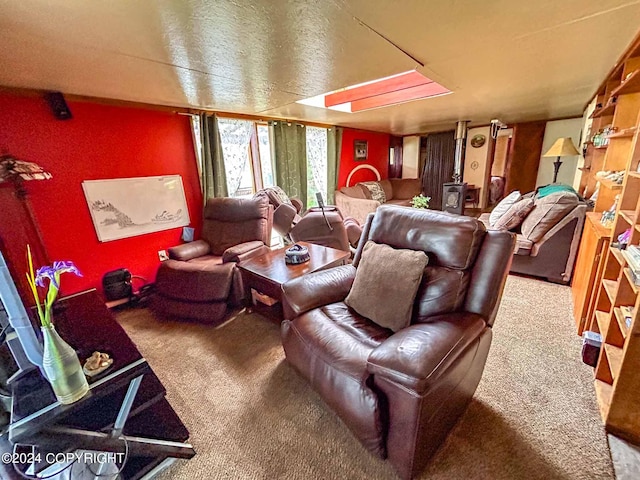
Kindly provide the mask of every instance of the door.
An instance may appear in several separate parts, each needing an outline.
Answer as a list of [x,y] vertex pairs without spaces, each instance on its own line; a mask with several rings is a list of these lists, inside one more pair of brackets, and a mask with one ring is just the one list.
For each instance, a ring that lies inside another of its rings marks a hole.
[[546,125],[546,121],[521,123],[514,125],[513,137],[509,146],[509,150],[505,172],[505,185],[504,194],[507,195],[514,190],[518,190],[523,194],[533,191],[536,187],[537,176],[541,153],[542,146]]

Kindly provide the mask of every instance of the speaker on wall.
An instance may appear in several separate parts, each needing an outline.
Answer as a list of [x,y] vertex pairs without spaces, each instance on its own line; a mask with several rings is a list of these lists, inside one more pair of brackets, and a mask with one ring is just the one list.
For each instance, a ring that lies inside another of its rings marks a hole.
[[44,95],[47,102],[48,102],[53,114],[57,119],[64,120],[72,118],[71,112],[61,92],[49,92]]

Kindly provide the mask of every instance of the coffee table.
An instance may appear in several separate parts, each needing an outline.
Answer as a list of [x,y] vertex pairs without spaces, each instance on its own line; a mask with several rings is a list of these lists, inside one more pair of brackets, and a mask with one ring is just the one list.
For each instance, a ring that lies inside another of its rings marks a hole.
[[[310,260],[302,264],[292,265],[286,263],[284,252],[288,247],[273,250],[263,255],[239,263],[238,267],[241,272],[245,290],[245,296],[247,308],[252,309],[272,319],[281,321],[283,317],[281,304],[282,298],[282,285],[288,281],[313,272],[341,265],[350,257],[350,252],[339,250],[305,242],[296,242],[309,249]],[[253,301],[252,289],[278,302],[271,306],[258,301]]]

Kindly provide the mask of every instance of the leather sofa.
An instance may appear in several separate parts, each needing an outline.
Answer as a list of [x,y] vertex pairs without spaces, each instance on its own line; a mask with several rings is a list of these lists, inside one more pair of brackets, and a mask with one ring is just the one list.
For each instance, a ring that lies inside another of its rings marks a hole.
[[[542,237],[533,241],[521,233],[517,232],[514,256],[511,266],[510,272],[540,277],[554,283],[569,284],[571,280],[584,224],[587,207],[586,202],[576,201],[576,205],[554,223]],[[489,213],[484,213],[479,218],[487,228],[491,228],[489,224]]]
[[[374,212],[380,205],[385,204],[404,206],[411,206],[411,201],[413,197],[420,194],[422,190],[422,183],[421,179],[383,179],[378,182],[361,182],[351,187],[343,187],[338,191],[335,192],[335,204],[345,217],[352,217],[362,226],[365,222],[368,214]],[[370,190],[364,184],[378,183],[384,193],[384,202],[372,198]]]
[[[383,205],[367,221],[359,247],[352,264],[306,275],[283,285],[284,322],[281,327],[283,345],[287,360],[310,384],[372,454],[388,460],[403,479],[410,479],[422,470],[470,402],[481,377],[492,338],[492,325],[496,316],[510,264],[515,240],[514,235],[505,231],[489,231],[476,219],[428,210],[410,209]],[[354,281],[366,239],[398,248],[425,251],[429,260],[413,305],[411,325],[395,333],[358,314],[344,303]],[[482,431],[468,441],[481,443]]]
[[269,252],[273,213],[273,209],[265,198],[246,199],[236,198],[214,198],[207,201],[204,211],[202,239],[168,249],[170,259],[161,263],[155,280],[156,293],[151,305],[158,314],[216,323],[224,318],[228,305],[237,306],[243,301],[244,293],[241,275],[235,263]]

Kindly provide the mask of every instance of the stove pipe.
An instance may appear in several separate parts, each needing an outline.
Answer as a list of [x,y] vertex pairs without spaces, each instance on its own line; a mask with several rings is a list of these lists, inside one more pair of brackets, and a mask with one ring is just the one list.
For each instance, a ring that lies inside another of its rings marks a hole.
[[467,133],[467,127],[468,121],[459,121],[456,125],[455,139],[456,141],[454,162],[454,172],[453,177],[454,183],[461,184],[462,174],[462,167],[464,159],[465,150]]

